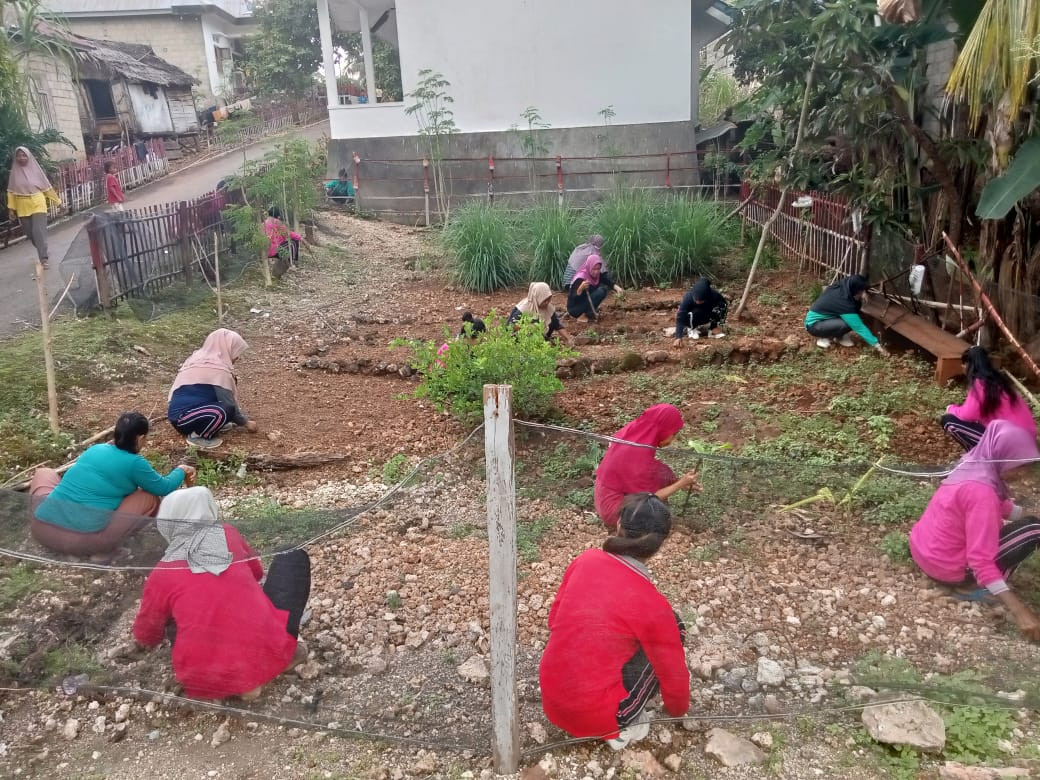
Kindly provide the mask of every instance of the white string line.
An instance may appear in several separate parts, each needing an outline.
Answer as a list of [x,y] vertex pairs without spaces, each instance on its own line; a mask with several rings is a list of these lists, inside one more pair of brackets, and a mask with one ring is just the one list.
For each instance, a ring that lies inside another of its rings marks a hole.
[[[402,479],[375,500],[355,510],[347,519],[307,540],[284,550],[261,554],[233,562],[233,564],[243,564],[255,560],[262,560],[309,547],[321,540],[342,530],[356,523],[360,517],[380,507],[396,495],[422,470],[432,463],[450,457],[467,445],[484,426],[482,422],[464,438],[450,449],[423,459]],[[155,566],[109,565],[84,561],[61,561],[32,553],[0,547],[0,555],[37,563],[98,571],[151,571]],[[201,527],[205,524],[190,520],[171,520],[175,522],[190,523]],[[173,570],[183,570],[189,566],[164,567]],[[332,514],[340,514],[340,510],[316,510],[326,511]]]
[[306,729],[384,741],[398,742],[425,747],[433,746],[460,752],[488,753],[486,746],[477,747],[468,745],[430,740],[345,728],[341,726],[332,727],[323,724],[230,706],[224,704],[141,688],[119,686],[97,685],[86,683],[76,687],[74,694],[96,692],[127,696],[134,698],[150,697],[162,699],[166,704],[180,702],[192,708],[231,714],[245,720],[259,720],[302,727]]
[[[514,419],[515,424],[531,428],[542,429],[586,437],[606,442],[653,450],[673,455],[706,460],[714,460],[738,465],[763,466],[791,465],[791,461],[744,457],[713,452],[699,452],[690,448],[662,447],[620,439],[615,436],[596,433],[557,425]],[[1001,459],[972,459],[968,461],[963,460],[949,467],[934,467],[929,471],[912,471],[884,465],[883,463],[872,463],[849,461],[830,464],[819,464],[801,463],[803,467],[824,469],[863,469],[874,468],[896,474],[918,478],[946,477],[962,462],[983,463],[1016,463],[1023,464],[1040,462],[1040,457],[1035,458]]]

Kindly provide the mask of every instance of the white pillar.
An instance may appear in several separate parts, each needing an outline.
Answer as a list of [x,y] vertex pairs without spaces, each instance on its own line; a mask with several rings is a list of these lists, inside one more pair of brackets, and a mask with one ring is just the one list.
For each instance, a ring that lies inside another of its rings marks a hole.
[[323,58],[323,68],[325,77],[328,106],[331,108],[339,105],[338,87],[336,79],[335,64],[332,37],[332,28],[328,0],[317,0],[317,9],[319,28],[319,34]]
[[363,4],[358,3],[363,49],[363,55],[366,79],[366,86],[369,104],[377,103],[376,85],[372,55],[372,43],[369,17],[367,9]]
[[516,563],[516,517],[513,432],[511,415],[512,387],[504,385],[483,385],[485,432],[486,498],[488,519],[490,630],[493,755],[495,771],[499,774],[511,774],[517,771],[520,755],[516,679],[517,588]]

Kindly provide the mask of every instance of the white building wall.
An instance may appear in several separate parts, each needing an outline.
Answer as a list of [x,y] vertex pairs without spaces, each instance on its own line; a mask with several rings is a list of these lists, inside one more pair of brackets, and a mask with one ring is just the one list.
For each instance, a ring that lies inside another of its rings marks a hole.
[[[451,84],[455,122],[463,133],[500,131],[525,123],[520,112],[532,105],[553,128],[584,127],[604,124],[600,111],[611,105],[615,114],[611,121],[619,125],[691,120],[691,0],[655,0],[651,7],[613,0],[440,0],[397,0],[396,11],[404,93],[414,90],[420,68],[438,70]],[[416,121],[404,115],[402,105],[330,108],[332,138],[363,138],[416,133]],[[329,0],[333,6],[349,0]]]

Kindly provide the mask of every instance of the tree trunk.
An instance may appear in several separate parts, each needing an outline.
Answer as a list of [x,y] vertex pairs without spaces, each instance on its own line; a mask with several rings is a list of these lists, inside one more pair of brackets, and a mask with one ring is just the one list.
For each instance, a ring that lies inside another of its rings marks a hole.
[[[755,254],[749,272],[743,293],[734,314],[734,319],[739,319],[742,315],[748,301],[759,261],[772,226],[781,213],[789,187],[785,185],[781,190],[779,199],[774,211],[763,227]],[[793,163],[801,145],[807,120],[809,99],[815,79],[818,64],[819,44],[817,44],[812,63],[806,77],[805,87],[795,141],[790,153],[787,174],[793,167]]]

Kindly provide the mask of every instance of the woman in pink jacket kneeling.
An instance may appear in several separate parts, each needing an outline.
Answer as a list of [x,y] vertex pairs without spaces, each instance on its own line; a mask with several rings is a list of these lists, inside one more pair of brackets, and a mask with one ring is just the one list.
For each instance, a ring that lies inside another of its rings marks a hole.
[[1040,545],[1040,518],[1022,516],[1022,509],[1010,501],[1003,477],[1010,471],[1040,459],[1035,436],[1005,420],[997,420],[988,425],[978,444],[965,455],[936,491],[924,512],[911,531],[909,540],[912,557],[925,574],[937,581],[953,586],[956,598],[978,601],[993,597],[1006,607],[1024,635],[1031,640],[1040,641],[1040,619],[1008,586],[1007,579]]
[[970,390],[963,404],[949,406],[941,420],[942,428],[967,451],[972,449],[979,441],[988,425],[995,420],[1005,420],[1029,432],[1035,440],[1037,432],[1036,423],[1030,408],[1015,391],[1007,377],[994,368],[985,349],[975,346],[963,352],[962,361]]

